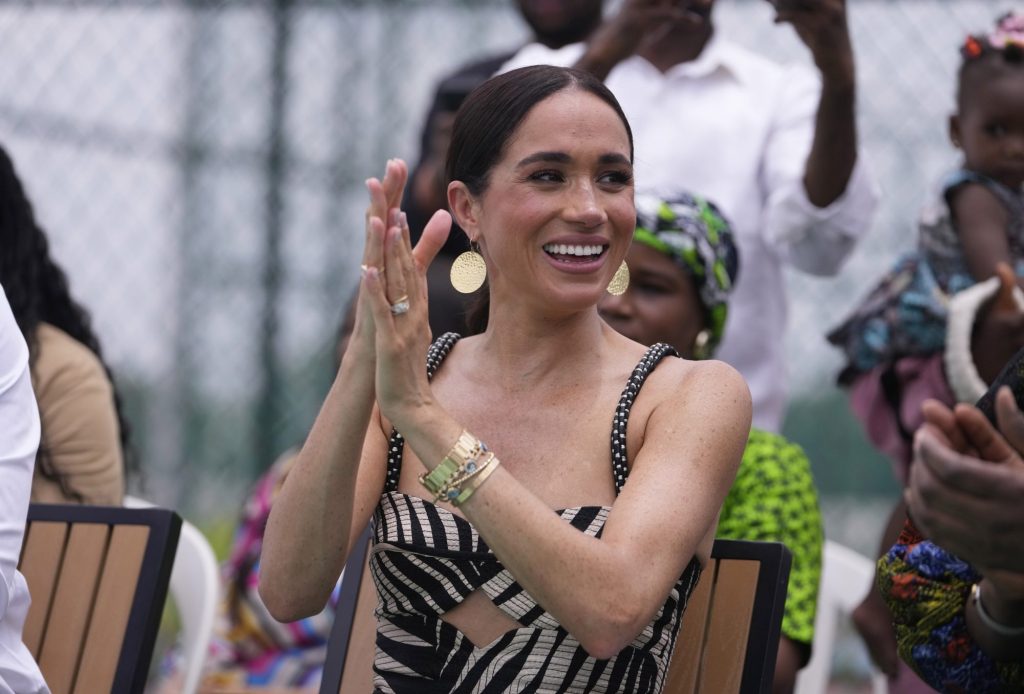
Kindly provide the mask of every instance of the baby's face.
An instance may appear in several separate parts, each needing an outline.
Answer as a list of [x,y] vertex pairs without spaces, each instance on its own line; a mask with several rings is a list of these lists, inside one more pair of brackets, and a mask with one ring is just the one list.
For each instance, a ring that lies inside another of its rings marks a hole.
[[1016,190],[1024,184],[1024,69],[1016,69],[982,80],[971,86],[968,99],[951,121],[951,134],[953,139],[963,150],[967,168],[990,177]]

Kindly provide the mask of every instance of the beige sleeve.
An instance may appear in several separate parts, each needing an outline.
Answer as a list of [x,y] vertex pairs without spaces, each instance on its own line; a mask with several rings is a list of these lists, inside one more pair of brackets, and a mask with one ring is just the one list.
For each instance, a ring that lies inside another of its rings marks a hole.
[[113,399],[113,388],[100,361],[91,351],[59,330],[43,324],[39,329],[38,352],[33,368],[33,382],[40,411],[42,430],[41,450],[51,468],[62,480],[46,479],[37,465],[32,485],[32,501],[54,503],[66,502],[99,505],[122,505],[124,493],[124,470],[118,419]]

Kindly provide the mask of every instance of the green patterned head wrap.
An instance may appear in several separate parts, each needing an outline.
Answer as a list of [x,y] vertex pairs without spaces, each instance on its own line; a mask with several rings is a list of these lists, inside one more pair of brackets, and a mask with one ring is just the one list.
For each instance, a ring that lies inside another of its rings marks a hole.
[[728,299],[739,272],[739,257],[730,225],[714,204],[697,196],[685,193],[668,200],[638,195],[636,199],[637,221],[634,240],[669,256],[693,279],[702,302],[709,334],[707,353],[712,354],[720,342],[723,334],[728,310]]

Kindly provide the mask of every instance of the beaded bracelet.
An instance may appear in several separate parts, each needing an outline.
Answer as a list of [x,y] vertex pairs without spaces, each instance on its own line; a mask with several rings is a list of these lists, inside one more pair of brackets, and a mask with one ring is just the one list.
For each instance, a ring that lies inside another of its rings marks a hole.
[[1019,637],[1024,636],[1024,626],[1010,626],[1002,623],[993,618],[986,610],[982,601],[980,583],[974,583],[971,589],[971,600],[975,607],[976,612],[982,623],[990,630],[1004,637]]
[[430,492],[436,496],[441,493],[460,472],[468,461],[478,459],[481,454],[487,450],[485,444],[464,430],[442,462],[432,470],[419,476],[420,483]]

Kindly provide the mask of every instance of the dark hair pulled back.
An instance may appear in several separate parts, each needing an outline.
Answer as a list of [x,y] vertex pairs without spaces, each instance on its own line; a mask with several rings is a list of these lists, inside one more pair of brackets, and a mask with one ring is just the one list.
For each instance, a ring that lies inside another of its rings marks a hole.
[[457,180],[463,182],[474,196],[482,194],[487,188],[490,171],[502,156],[509,140],[535,105],[555,94],[568,89],[576,89],[593,94],[608,104],[618,115],[626,129],[630,145],[630,158],[633,158],[633,136],[625,115],[615,97],[602,82],[588,72],[570,68],[541,65],[517,69],[491,78],[480,85],[470,93],[456,114],[446,160],[446,185]]

